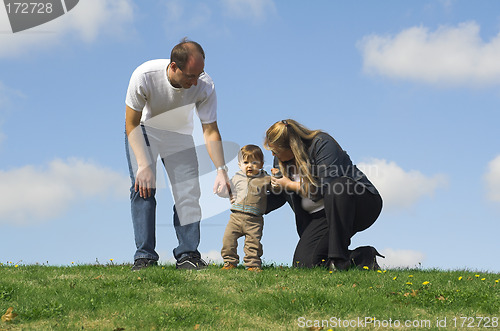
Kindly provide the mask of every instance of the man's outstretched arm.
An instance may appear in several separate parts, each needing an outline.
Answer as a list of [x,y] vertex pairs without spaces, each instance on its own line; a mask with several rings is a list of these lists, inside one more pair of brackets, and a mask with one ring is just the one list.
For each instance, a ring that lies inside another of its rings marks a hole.
[[229,180],[228,175],[225,169],[225,163],[222,142],[221,136],[216,122],[206,124],[202,124],[203,134],[208,153],[214,165],[217,169],[217,177],[216,177],[213,190],[215,194],[221,195],[223,196],[228,194],[229,184]]

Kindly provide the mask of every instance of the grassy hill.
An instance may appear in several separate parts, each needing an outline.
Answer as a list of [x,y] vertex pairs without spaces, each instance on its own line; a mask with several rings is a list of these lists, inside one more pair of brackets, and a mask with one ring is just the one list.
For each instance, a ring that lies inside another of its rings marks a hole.
[[471,271],[409,270],[384,270],[380,271],[358,270],[331,273],[324,269],[299,269],[269,265],[260,273],[249,272],[242,268],[228,271],[220,270],[220,265],[212,265],[201,271],[176,270],[172,265],[159,266],[131,273],[129,265],[115,265],[111,262],[107,265],[86,265],[63,267],[3,264],[0,269],[0,330],[252,330],[275,330],[396,329],[466,329],[481,327],[500,330],[500,274],[482,273]]

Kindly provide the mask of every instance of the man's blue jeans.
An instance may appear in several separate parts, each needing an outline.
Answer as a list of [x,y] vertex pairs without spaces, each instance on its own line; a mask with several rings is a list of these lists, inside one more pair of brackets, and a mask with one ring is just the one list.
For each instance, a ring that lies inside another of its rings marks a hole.
[[[178,260],[188,255],[200,255],[198,248],[200,240],[200,231],[201,209],[199,205],[200,191],[198,177],[198,163],[192,135],[186,135],[173,132],[145,127],[140,125],[153,162],[151,167],[156,174],[156,160],[160,155],[170,181],[174,198],[174,213],[173,222],[179,244],[173,251],[174,257]],[[137,163],[132,150],[129,145],[128,137],[125,135],[126,154],[131,178],[130,198],[131,202],[131,211],[136,245],[137,249],[133,259],[146,258],[158,261],[159,257],[155,250],[156,242],[156,201],[155,197],[156,189],[152,189],[152,195],[148,198],[140,197],[139,192],[135,192],[135,177],[137,170]]]

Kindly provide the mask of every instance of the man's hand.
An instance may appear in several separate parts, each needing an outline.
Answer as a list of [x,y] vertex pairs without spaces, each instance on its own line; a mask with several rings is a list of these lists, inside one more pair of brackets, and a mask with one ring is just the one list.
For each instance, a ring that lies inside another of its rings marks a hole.
[[230,199],[231,198],[231,194],[230,183],[228,176],[225,170],[218,170],[214,185],[213,192],[221,197],[226,197],[229,195]]
[[139,192],[140,196],[145,199],[152,196],[152,189],[155,189],[155,175],[152,170],[150,166],[143,168],[138,170],[137,175],[135,181],[135,192]]

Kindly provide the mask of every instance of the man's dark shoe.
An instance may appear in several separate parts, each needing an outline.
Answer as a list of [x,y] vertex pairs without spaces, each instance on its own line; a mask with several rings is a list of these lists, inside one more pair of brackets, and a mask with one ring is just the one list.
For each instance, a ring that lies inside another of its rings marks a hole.
[[133,271],[137,271],[148,267],[157,265],[157,261],[151,259],[143,258],[139,258],[134,261],[134,264],[131,270]]
[[191,256],[186,256],[177,261],[176,265],[176,269],[195,270],[200,270],[206,268],[208,264],[198,256],[190,255]]

